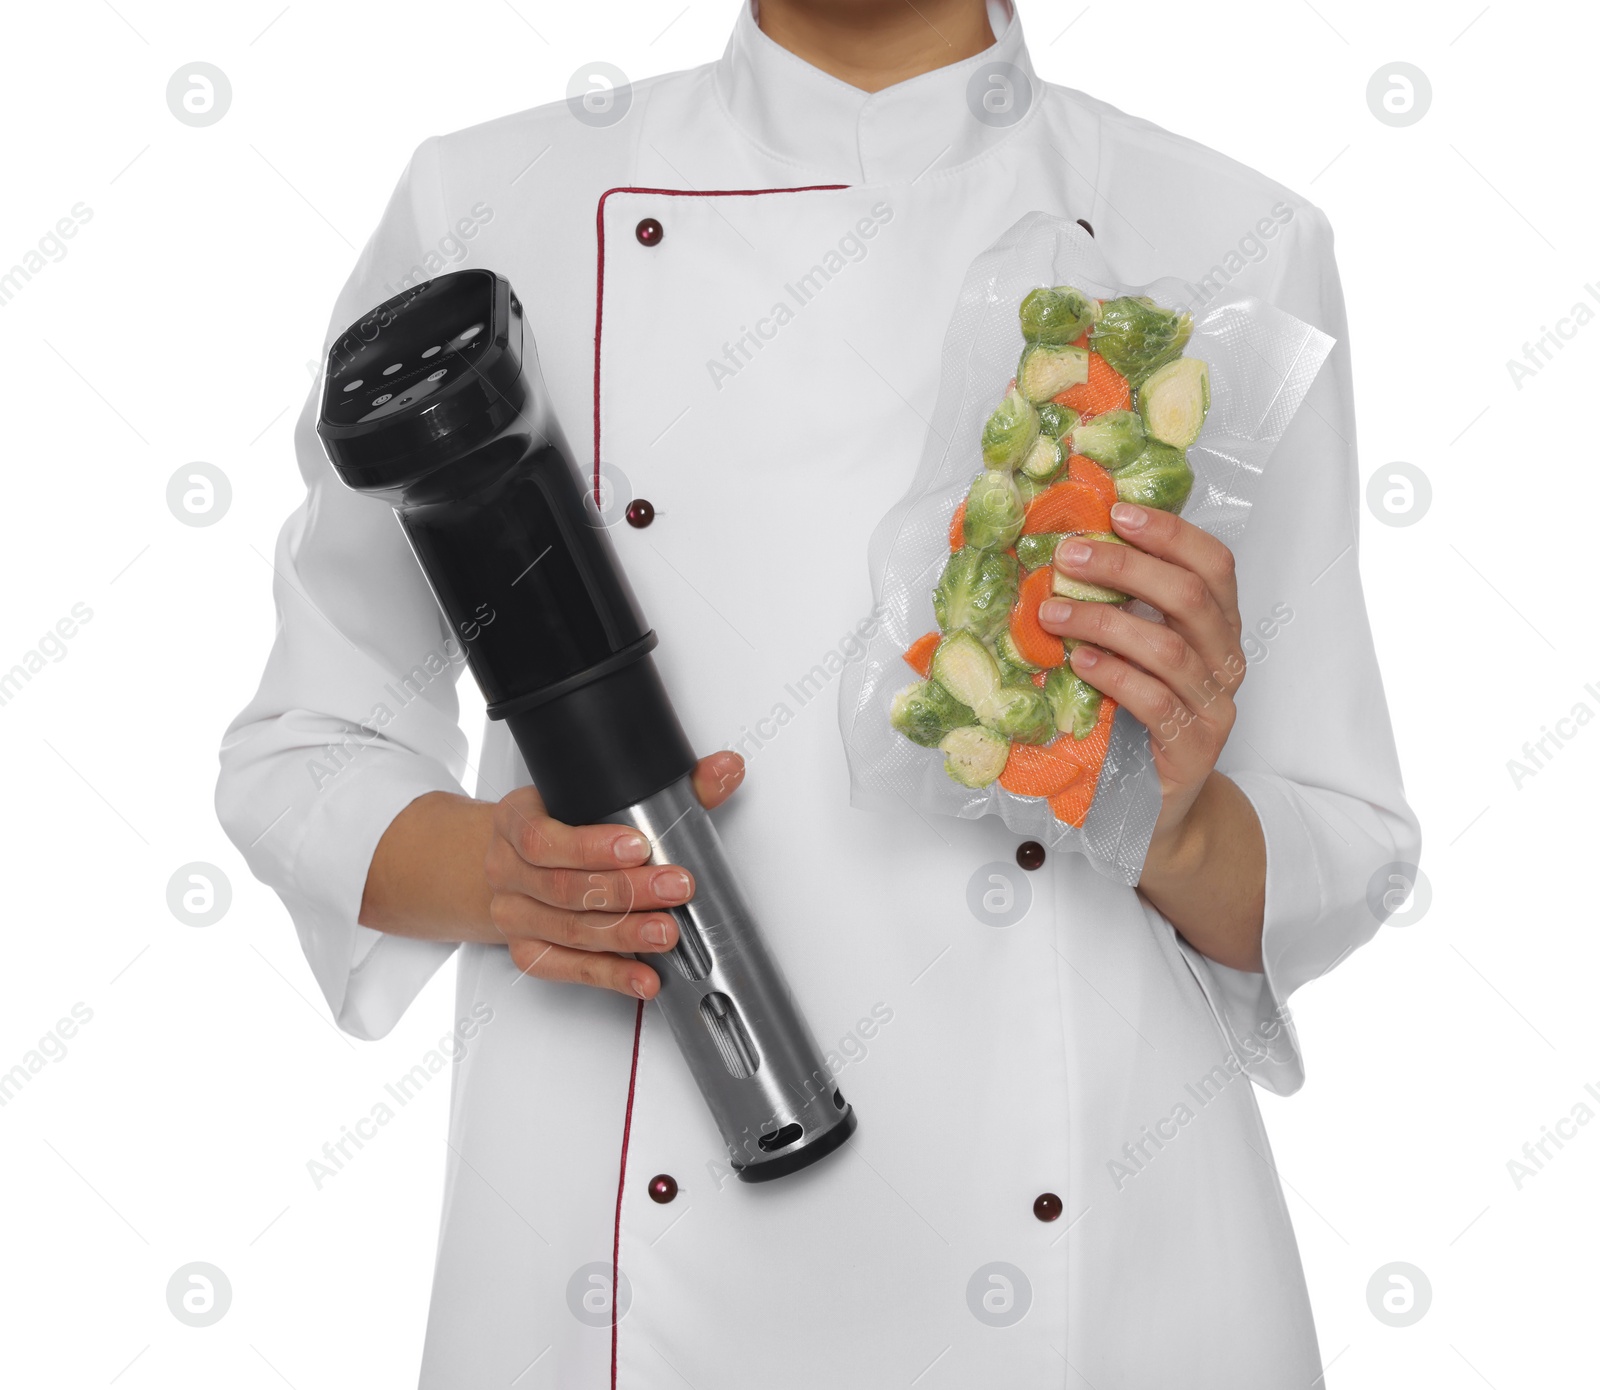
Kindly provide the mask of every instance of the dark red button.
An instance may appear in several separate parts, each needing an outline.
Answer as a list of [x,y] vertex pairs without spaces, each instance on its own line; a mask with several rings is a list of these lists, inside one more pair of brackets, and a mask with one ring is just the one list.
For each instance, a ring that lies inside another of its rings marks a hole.
[[625,518],[630,525],[636,528],[643,528],[649,526],[654,519],[655,513],[653,506],[647,499],[634,499],[628,505],[625,512]]
[[1092,238],[1095,235],[1093,227],[1086,219],[1080,219],[1077,219],[1077,225],[1081,226]]
[[1045,859],[1045,849],[1039,842],[1030,840],[1020,843],[1016,851],[1016,860],[1020,867],[1028,871],[1036,870],[1041,867]]
[[635,230],[636,238],[642,246],[651,247],[659,245],[664,235],[664,230],[661,223],[656,218],[645,218],[638,223]]
[[1056,1194],[1047,1192],[1038,1196],[1033,1205],[1033,1212],[1037,1219],[1043,1222],[1052,1222],[1059,1218],[1063,1210],[1062,1200]]
[[648,1185],[648,1191],[652,1200],[659,1204],[667,1204],[673,1201],[678,1192],[678,1185],[672,1176],[665,1174],[660,1174],[651,1179]]

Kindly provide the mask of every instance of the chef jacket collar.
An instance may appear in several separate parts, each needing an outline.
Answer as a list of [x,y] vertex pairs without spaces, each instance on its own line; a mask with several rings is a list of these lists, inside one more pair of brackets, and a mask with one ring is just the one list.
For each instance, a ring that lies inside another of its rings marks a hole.
[[[805,171],[809,179],[857,184],[915,180],[931,169],[945,170],[967,162],[995,147],[1023,122],[1000,126],[978,118],[969,102],[969,84],[978,70],[1005,63],[1021,70],[1027,85],[1025,121],[1043,91],[1034,73],[1012,0],[987,0],[994,43],[978,55],[868,94],[816,68],[770,39],[757,25],[754,0],[742,9],[715,76],[718,94],[733,122],[770,154]],[[986,79],[978,79],[976,101],[988,87]]]

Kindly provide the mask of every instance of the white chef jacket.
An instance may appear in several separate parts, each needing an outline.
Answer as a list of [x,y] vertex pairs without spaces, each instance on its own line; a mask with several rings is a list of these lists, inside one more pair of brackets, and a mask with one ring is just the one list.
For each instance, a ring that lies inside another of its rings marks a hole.
[[[521,294],[556,414],[581,461],[656,509],[652,525],[610,532],[660,643],[657,660],[696,750],[741,747],[748,781],[716,818],[772,946],[861,1123],[847,1147],[803,1173],[756,1187],[731,1178],[717,1131],[654,1004],[519,976],[503,948],[385,937],[356,923],[367,865],[385,826],[420,793],[462,789],[467,770],[454,688],[461,659],[387,505],[342,487],[315,438],[315,391],[295,431],[306,496],[276,546],[278,632],[258,693],[225,734],[217,809],[254,872],[282,896],[337,1024],[355,1037],[380,1038],[452,952],[465,1042],[455,1064],[446,1189],[423,1387],[872,1387],[1282,1387],[1310,1385],[1321,1369],[1296,1243],[1250,1083],[1293,1092],[1304,1075],[1285,1001],[1377,930],[1367,885],[1381,865],[1417,859],[1418,829],[1405,803],[1355,562],[1357,467],[1346,322],[1327,221],[1296,194],[1217,154],[1033,74],[1019,21],[995,3],[993,48],[871,95],[816,70],[765,37],[744,11],[720,62],[635,85],[623,120],[590,125],[559,102],[421,144],[331,315],[330,336],[403,286],[462,265],[494,268]],[[1239,973],[1198,956],[1140,896],[1066,853],[1023,875],[1005,826],[851,809],[835,675],[874,621],[868,535],[910,483],[936,393],[943,334],[967,265],[1019,216],[1034,209],[1085,221],[1123,284],[1169,276],[1260,296],[1339,340],[1268,467],[1237,561],[1251,668],[1221,765],[1257,809],[1268,846],[1263,975]],[[528,778],[503,724],[488,725],[474,794],[496,799]],[[969,103],[999,62],[1025,74],[1020,120],[978,119]],[[1011,904],[1002,927],[968,905],[974,883]],[[664,1173],[679,1191],[662,1205],[647,1190]],[[1059,1218],[1035,1215],[1042,1193],[1060,1197]]]

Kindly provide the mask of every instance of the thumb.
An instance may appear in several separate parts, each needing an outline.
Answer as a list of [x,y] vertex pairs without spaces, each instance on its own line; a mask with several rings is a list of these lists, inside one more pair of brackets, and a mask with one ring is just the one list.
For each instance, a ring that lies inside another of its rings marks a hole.
[[701,759],[697,765],[693,777],[695,791],[702,804],[709,809],[717,807],[729,798],[742,782],[746,769],[743,757],[731,751],[722,751]]

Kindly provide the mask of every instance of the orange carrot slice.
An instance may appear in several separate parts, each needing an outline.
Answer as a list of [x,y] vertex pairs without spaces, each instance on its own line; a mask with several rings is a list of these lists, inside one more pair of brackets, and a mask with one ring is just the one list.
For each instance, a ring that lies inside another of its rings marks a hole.
[[1086,770],[1079,743],[1066,734],[1047,745],[1013,744],[999,779],[1001,787],[1017,795],[1032,797],[1054,797],[1065,793],[1085,776]]
[[1109,697],[1102,700],[1096,726],[1084,740],[1067,740],[1075,749],[1083,769],[1083,776],[1059,793],[1050,796],[1049,804],[1056,818],[1079,828],[1083,826],[1093,800],[1109,744],[1112,723],[1117,706]]
[[958,505],[952,517],[949,530],[949,547],[952,552],[959,550],[964,546],[964,524],[965,498]]
[[1103,497],[1108,508],[1117,501],[1115,480],[1107,470],[1087,456],[1074,454],[1069,457],[1067,480],[1079,482],[1090,487]]
[[1037,495],[1026,509],[1023,530],[1025,534],[1058,532],[1071,533],[1088,531],[1111,532],[1110,507],[1115,495],[1109,502],[1097,484],[1069,478],[1054,484]]
[[1010,620],[1010,633],[1020,655],[1031,664],[1047,668],[1061,665],[1066,659],[1062,638],[1043,630],[1038,617],[1040,605],[1050,596],[1053,567],[1046,565],[1031,572],[1022,580]]
[[1070,387],[1052,398],[1055,403],[1077,410],[1086,417],[1112,410],[1131,408],[1131,393],[1127,380],[1096,353],[1090,352],[1088,359],[1088,382]]
[[1043,689],[1046,683],[1048,672],[1042,670],[1033,674],[1030,678],[1033,684],[1038,688]]
[[943,635],[937,631],[933,631],[916,640],[903,654],[903,659],[925,680],[930,678],[932,657]]

